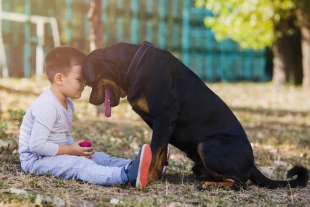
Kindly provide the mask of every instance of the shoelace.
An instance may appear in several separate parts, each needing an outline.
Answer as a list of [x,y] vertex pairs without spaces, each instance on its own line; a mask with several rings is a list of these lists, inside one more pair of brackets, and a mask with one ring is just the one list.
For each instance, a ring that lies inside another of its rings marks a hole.
[[130,163],[128,165],[127,169],[125,169],[125,171],[127,174],[129,170],[136,160],[136,157],[134,160],[130,161]]

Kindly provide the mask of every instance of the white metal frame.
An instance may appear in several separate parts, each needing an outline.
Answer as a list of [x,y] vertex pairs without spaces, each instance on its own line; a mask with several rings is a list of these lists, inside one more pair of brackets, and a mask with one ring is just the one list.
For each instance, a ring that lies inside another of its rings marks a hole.
[[55,17],[50,17],[31,15],[31,16],[24,14],[19,13],[7,12],[2,11],[1,0],[0,1],[0,55],[0,66],[2,66],[2,78],[8,78],[8,71],[5,52],[2,35],[2,28],[1,26],[2,20],[5,20],[21,22],[30,22],[36,24],[36,34],[38,38],[38,43],[36,49],[36,76],[38,80],[42,77],[44,65],[44,53],[43,49],[44,43],[44,24],[48,22],[51,26],[53,39],[54,41],[54,46],[60,46],[60,39],[58,27],[57,22]]

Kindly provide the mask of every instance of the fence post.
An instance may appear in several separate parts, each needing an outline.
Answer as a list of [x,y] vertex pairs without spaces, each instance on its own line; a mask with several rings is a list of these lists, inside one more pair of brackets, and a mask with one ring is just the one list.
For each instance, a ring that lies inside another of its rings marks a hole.
[[146,28],[146,40],[152,43],[153,41],[153,27],[152,18],[151,18],[154,14],[153,6],[154,8],[153,1],[155,0],[147,0],[146,10],[148,18],[147,17]]
[[159,21],[160,19],[159,26],[159,38],[158,36],[159,44],[159,48],[165,49],[166,41],[166,25],[165,18],[167,14],[166,13],[166,3],[168,3],[164,0],[160,0],[159,5]]
[[[31,43],[30,45],[31,37],[30,24],[29,19],[24,25],[24,34],[25,38],[24,49],[24,76],[29,78],[31,75],[31,65],[30,61],[31,55]],[[31,4],[30,0],[26,0],[25,5],[25,13],[30,19],[31,11]]]
[[178,26],[179,22],[176,20],[180,19],[178,17],[180,11],[177,9],[181,8],[179,7],[180,1],[173,1],[172,4],[172,17],[171,15],[172,21],[172,30],[171,35],[172,41],[171,46],[173,49],[178,48],[179,40],[180,37],[178,29],[179,25]]
[[189,36],[190,30],[190,21],[189,23],[190,17],[190,5],[191,1],[189,0],[184,0],[183,14],[182,27],[182,60],[183,62],[186,66],[190,67],[190,56],[189,52],[190,34]]
[[[3,40],[2,35],[2,19],[0,19],[0,53],[2,54],[0,58],[0,67],[2,67],[2,78],[8,78],[9,74],[8,73],[8,69],[7,65],[6,56]],[[2,0],[0,0],[0,15],[3,15],[1,14],[2,12]]]
[[102,18],[103,30],[102,34],[103,32],[103,46],[105,47],[108,41],[109,36],[108,35],[108,19],[107,12],[108,2],[107,0],[103,0],[102,3]]
[[36,47],[36,81],[41,81],[43,73],[44,61],[44,52],[43,48],[44,44],[44,28],[45,22],[43,21],[39,21],[41,22],[38,22],[36,26],[37,26],[37,31],[38,43]]
[[72,22],[73,18],[72,7],[72,0],[66,0],[66,44],[71,44],[72,38]]
[[139,4],[138,0],[131,0],[132,19],[131,22],[131,43],[136,44],[138,44],[139,38],[139,25],[138,16]]
[[[117,28],[116,26],[117,30],[116,37],[117,42],[121,42],[124,38],[124,18],[121,16],[117,18],[116,22]],[[117,4],[117,8],[119,11],[123,11],[123,4],[124,4],[123,0],[118,0]]]

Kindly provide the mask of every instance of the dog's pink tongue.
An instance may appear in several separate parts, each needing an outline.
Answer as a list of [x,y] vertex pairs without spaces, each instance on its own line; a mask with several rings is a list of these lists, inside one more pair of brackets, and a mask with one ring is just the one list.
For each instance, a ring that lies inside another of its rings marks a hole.
[[108,89],[105,89],[105,100],[104,104],[105,108],[105,115],[106,117],[110,117],[111,116],[111,112],[110,99],[110,94]]

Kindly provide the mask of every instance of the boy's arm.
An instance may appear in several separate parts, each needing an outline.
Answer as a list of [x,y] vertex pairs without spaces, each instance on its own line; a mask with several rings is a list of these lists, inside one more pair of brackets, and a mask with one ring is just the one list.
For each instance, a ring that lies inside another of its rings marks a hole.
[[53,126],[56,121],[56,109],[52,104],[46,103],[44,103],[37,107],[32,110],[33,122],[33,123],[29,145],[31,152],[43,156],[53,156],[57,154],[59,146],[55,143],[48,141],[48,138],[51,132],[51,130]]
[[89,159],[94,152],[92,147],[83,147],[79,146],[79,143],[83,142],[85,140],[79,140],[76,142],[70,143],[70,145],[62,145],[56,144],[52,142],[47,141],[47,138],[50,132],[49,128],[42,126],[39,122],[35,122],[31,136],[30,147],[30,149],[32,152],[42,156],[51,156],[63,154],[82,156],[88,157]]
[[[52,127],[56,122],[57,117],[56,116],[57,112],[55,107],[51,104],[47,103],[43,103],[45,104],[41,104],[39,108],[37,108],[33,111],[34,121],[30,139],[30,150],[34,153],[43,156],[53,156],[63,154],[75,155],[89,157],[93,154],[93,147],[80,147],[79,144],[84,140],[80,140],[74,143],[73,140],[67,140],[67,145],[60,145],[47,140],[51,132]],[[57,137],[57,134],[54,135]]]
[[57,153],[58,155],[63,154],[67,154],[71,155],[72,154],[72,150],[70,145],[59,145],[58,152]]
[[85,140],[77,140],[79,141],[75,142],[71,145],[59,145],[59,146],[58,150],[57,155],[64,154],[75,155],[80,156],[84,156],[88,158],[91,158],[94,153],[94,149],[93,146],[89,147],[81,147],[79,144]]
[[[66,150],[63,150],[63,146],[47,140],[49,136],[54,136],[57,140],[59,135],[57,133],[51,134],[51,130],[57,121],[57,110],[53,104],[46,102],[37,107],[32,110],[33,121],[33,125],[29,144],[30,150],[34,153],[43,156],[54,156],[58,154],[70,154],[71,150],[68,146]],[[62,149],[59,151],[60,145]],[[60,127],[62,126],[57,126]]]

